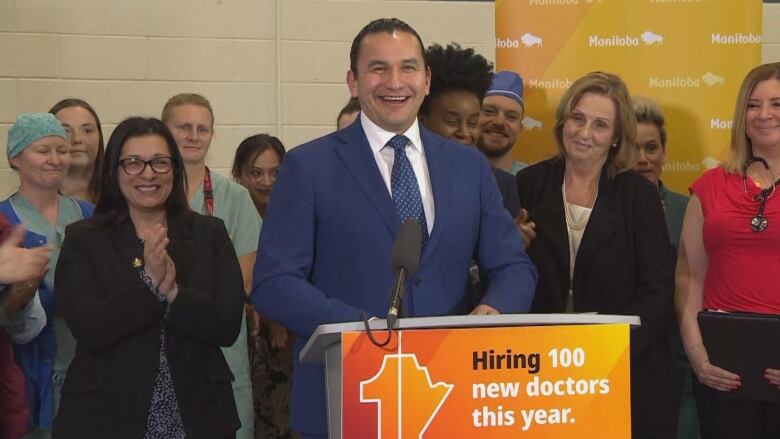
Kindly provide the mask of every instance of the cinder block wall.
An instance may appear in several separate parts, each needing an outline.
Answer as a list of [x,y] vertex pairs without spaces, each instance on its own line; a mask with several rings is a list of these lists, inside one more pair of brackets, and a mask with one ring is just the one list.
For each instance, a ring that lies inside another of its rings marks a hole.
[[398,16],[420,31],[425,43],[457,41],[466,46],[476,47],[486,57],[493,60],[494,11],[492,3],[403,0],[393,1],[295,0],[0,0],[0,153],[0,197],[4,198],[18,188],[17,174],[8,167],[5,152],[8,129],[19,112],[44,112],[63,97],[80,97],[93,104],[102,119],[106,139],[117,123],[129,115],[158,116],[167,98],[177,93],[193,91],[207,96],[214,106],[216,129],[207,164],[219,171],[228,172],[237,143],[249,135],[262,132],[278,135],[288,149],[334,129],[337,113],[349,97],[345,81],[349,60],[348,53],[352,38],[371,19],[384,16]]
[[[44,112],[63,97],[80,97],[90,102],[99,111],[107,138],[116,123],[129,115],[158,115],[166,99],[176,93],[193,91],[206,95],[213,103],[216,119],[216,133],[208,159],[209,165],[222,173],[229,169],[237,143],[249,135],[261,132],[276,134],[288,148],[333,130],[336,114],[349,96],[345,83],[350,41],[363,25],[375,17],[399,16],[418,30],[426,43],[457,41],[467,47],[474,47],[487,58],[494,60],[494,4],[489,2],[397,0],[0,0],[0,197],[4,198],[18,188],[17,174],[9,168],[4,154],[8,129],[19,112]],[[780,4],[765,4],[764,9],[764,61],[780,61]]]

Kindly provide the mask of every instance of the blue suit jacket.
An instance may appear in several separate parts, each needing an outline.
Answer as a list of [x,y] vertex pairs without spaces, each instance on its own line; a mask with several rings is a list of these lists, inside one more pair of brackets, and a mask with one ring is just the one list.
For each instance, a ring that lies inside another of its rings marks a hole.
[[[392,199],[381,176],[359,120],[348,127],[293,149],[284,158],[264,221],[254,273],[252,300],[261,314],[284,325],[298,335],[294,367],[292,409],[294,430],[310,434],[327,434],[325,385],[322,364],[299,364],[297,355],[317,325],[360,320],[361,310],[372,316],[385,316],[393,280],[389,259],[394,239],[400,225]],[[417,316],[465,314],[470,311],[466,291],[470,261],[475,258],[488,285],[482,301],[507,314],[529,311],[537,278],[536,270],[523,250],[519,233],[503,204],[492,172],[481,152],[438,137],[421,127],[420,131],[434,197],[435,221],[430,237],[424,248],[418,272],[408,283],[403,303],[404,316]]]

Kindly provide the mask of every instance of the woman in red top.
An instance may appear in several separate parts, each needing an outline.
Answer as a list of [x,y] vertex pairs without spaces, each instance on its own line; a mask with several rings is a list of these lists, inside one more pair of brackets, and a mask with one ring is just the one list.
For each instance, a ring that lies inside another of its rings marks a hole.
[[[676,304],[684,346],[697,379],[694,390],[699,408],[703,439],[716,438],[780,438],[780,404],[729,398],[727,392],[737,389],[741,383],[741,377],[710,362],[697,321],[698,312],[705,309],[773,314],[780,314],[780,291],[777,287],[780,270],[780,194],[775,193],[776,178],[780,175],[780,62],[757,67],[748,74],[740,89],[734,115],[729,159],[720,166],[707,172],[691,186],[692,195],[685,214],[677,270]],[[763,376],[780,390],[780,370],[766,369]]]

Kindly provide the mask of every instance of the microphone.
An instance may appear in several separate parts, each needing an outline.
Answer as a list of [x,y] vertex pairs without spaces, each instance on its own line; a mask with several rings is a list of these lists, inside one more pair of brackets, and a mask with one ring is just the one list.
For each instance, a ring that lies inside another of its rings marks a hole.
[[387,317],[388,330],[395,326],[401,306],[401,299],[407,278],[413,276],[416,272],[419,266],[422,244],[422,229],[420,223],[412,219],[402,223],[394,243],[390,259],[390,268],[395,274],[394,284],[391,291],[390,302]]

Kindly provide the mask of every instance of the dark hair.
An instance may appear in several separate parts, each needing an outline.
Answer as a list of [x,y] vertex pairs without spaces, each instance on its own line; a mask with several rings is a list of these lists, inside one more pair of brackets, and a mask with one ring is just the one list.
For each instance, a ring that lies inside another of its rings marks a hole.
[[[353,40],[350,51],[350,68],[354,76],[358,77],[357,63],[363,39],[370,34],[386,33],[391,34],[397,31],[412,34],[419,42],[421,56],[425,51],[424,46],[418,33],[413,28],[403,21],[397,18],[380,18],[372,21],[362,28]],[[423,63],[425,61],[423,56]]]
[[451,43],[445,48],[438,44],[430,46],[425,53],[425,60],[431,71],[431,82],[429,95],[424,99],[419,112],[428,116],[430,109],[430,102],[440,95],[448,91],[463,90],[473,93],[481,103],[485,94],[490,87],[493,75],[493,65],[484,57],[476,53],[473,48],[463,49],[458,43]]
[[161,120],[154,118],[132,117],[122,121],[114,130],[108,142],[102,168],[101,183],[102,190],[96,205],[94,218],[97,223],[110,223],[124,220],[128,214],[128,207],[127,202],[119,187],[117,174],[120,167],[118,163],[122,149],[128,140],[132,138],[153,135],[157,135],[163,138],[167,143],[169,152],[173,160],[173,185],[171,193],[165,204],[167,213],[172,216],[180,216],[189,212],[185,189],[186,185],[186,177],[181,156],[174,137]]
[[231,171],[234,178],[239,178],[242,168],[247,163],[253,163],[259,155],[269,149],[274,151],[278,156],[280,164],[285,154],[285,148],[281,142],[277,137],[267,134],[257,134],[244,139],[239,145],[236,151]]
[[351,97],[348,101],[346,105],[341,109],[337,117],[336,121],[337,125],[341,117],[347,114],[358,113],[361,109],[360,103],[357,97]]
[[101,122],[94,108],[84,100],[76,98],[68,98],[57,102],[49,111],[49,113],[55,115],[62,110],[73,107],[81,107],[88,111],[93,117],[95,121],[99,137],[98,149],[93,166],[93,171],[88,186],[87,191],[92,200],[97,200],[100,192],[100,185],[101,165],[103,161],[104,151],[104,139]]

